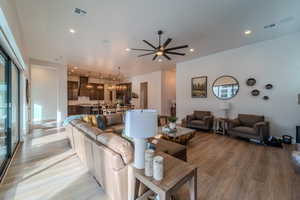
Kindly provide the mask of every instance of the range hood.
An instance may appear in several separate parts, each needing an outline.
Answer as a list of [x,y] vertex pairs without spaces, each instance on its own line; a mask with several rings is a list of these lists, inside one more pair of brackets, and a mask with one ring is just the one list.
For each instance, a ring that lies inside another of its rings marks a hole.
[[89,89],[87,87],[89,78],[88,77],[84,77],[83,76],[79,77],[79,87],[78,96],[87,96],[88,98],[89,94]]

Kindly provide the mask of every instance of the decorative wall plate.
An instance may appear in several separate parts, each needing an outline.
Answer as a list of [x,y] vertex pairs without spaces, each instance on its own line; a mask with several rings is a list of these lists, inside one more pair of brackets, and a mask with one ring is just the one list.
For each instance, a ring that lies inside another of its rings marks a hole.
[[271,84],[267,84],[266,86],[265,84],[265,89],[272,89],[273,87],[273,85]]
[[256,83],[256,79],[252,78],[249,78],[246,82],[247,86],[254,86]]
[[260,92],[260,91],[256,89],[251,91],[252,96],[259,96]]
[[263,100],[269,100],[269,97],[267,96],[263,96]]

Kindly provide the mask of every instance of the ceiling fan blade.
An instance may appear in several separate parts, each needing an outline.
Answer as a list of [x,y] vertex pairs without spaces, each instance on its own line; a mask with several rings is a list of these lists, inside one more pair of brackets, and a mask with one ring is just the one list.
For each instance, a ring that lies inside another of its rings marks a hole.
[[183,45],[181,46],[174,47],[166,49],[165,50],[165,51],[178,50],[176,49],[188,48],[188,45]]
[[172,52],[168,52],[168,51],[164,53],[168,54],[179,55],[183,56],[187,55],[184,53]]
[[168,38],[163,45],[164,48],[166,48],[172,40],[171,38]]
[[157,57],[157,55],[155,55],[152,60],[154,61]]
[[152,51],[154,50],[144,49],[137,49],[133,48],[129,50],[142,51]]
[[140,57],[150,55],[155,54],[155,52],[150,52],[152,53],[141,54],[143,55],[138,55],[138,57]]
[[171,60],[171,59],[168,55],[164,54],[163,56],[169,60]]
[[153,48],[156,49],[156,47],[147,41],[145,40],[142,41],[144,42]]

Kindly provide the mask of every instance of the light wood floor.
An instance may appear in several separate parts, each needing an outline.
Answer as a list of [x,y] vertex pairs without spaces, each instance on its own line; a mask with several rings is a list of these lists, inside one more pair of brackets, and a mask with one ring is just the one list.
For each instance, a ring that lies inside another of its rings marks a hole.
[[66,137],[64,133],[60,133],[55,129],[35,130],[25,141],[18,151],[14,160],[0,188],[0,200],[108,200],[104,192],[87,170],[81,163],[79,159],[70,148]]
[[[263,146],[251,143],[241,140],[213,134],[199,134],[188,147],[188,162],[198,166],[198,199],[203,200],[300,200],[300,175],[295,174],[292,168],[289,158],[288,151],[283,149]],[[187,196],[187,190],[181,192],[182,197]]]
[[[300,200],[300,176],[295,174],[290,164],[287,151],[286,150],[262,146],[240,140],[213,134],[199,133],[197,135],[188,146],[188,161],[198,167],[198,200]],[[68,145],[67,139],[63,133],[58,133],[55,129],[35,131],[31,136],[27,138],[19,150],[0,189],[0,200],[7,200],[103,200],[108,200],[100,186],[96,182],[88,173]],[[180,200],[187,200],[187,189],[184,187],[178,192]]]

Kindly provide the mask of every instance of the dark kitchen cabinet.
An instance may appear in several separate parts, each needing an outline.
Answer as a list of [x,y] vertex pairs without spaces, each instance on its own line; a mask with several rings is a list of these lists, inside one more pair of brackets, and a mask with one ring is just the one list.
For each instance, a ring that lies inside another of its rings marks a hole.
[[68,108],[68,115],[70,116],[71,115],[75,115],[80,114],[80,106],[74,105],[69,105]]
[[89,85],[93,86],[89,89],[89,94],[90,100],[104,100],[104,85],[102,84],[90,83]]
[[78,91],[79,87],[78,86],[78,82],[76,81],[68,81],[68,100],[78,100]]
[[122,83],[117,85],[116,96],[117,99],[121,99],[125,105],[130,104],[131,97],[132,85],[131,83]]

